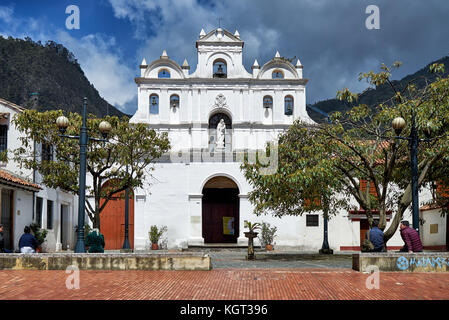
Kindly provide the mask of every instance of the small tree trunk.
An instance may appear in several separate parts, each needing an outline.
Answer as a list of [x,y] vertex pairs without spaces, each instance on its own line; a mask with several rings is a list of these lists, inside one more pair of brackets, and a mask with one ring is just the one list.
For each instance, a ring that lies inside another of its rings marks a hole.
[[93,224],[93,228],[98,228],[99,231],[100,229],[100,214],[97,212],[95,212]]

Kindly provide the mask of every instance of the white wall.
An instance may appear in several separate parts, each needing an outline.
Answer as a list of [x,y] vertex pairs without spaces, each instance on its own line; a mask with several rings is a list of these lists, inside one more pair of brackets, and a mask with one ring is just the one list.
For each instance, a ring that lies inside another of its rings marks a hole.
[[[446,229],[447,223],[446,225],[447,216],[441,218],[441,210],[439,209],[430,210],[422,211],[421,214],[422,219],[426,222],[421,226],[421,231],[422,241],[424,246],[442,246],[446,245],[446,235],[447,231]],[[438,229],[437,233],[430,233],[431,225],[437,225],[437,229]]]

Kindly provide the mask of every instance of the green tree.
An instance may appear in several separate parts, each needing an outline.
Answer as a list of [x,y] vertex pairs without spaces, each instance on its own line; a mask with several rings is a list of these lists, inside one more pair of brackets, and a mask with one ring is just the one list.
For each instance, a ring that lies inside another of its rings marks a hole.
[[[335,213],[341,208],[349,208],[350,199],[355,199],[359,207],[365,211],[370,225],[373,219],[373,212],[378,213],[380,220],[379,227],[384,230],[385,240],[388,241],[396,231],[404,213],[412,202],[409,143],[398,140],[391,125],[393,119],[400,116],[410,124],[412,112],[416,113],[416,121],[421,137],[430,129],[433,135],[431,142],[422,142],[419,146],[419,187],[424,187],[436,179],[446,180],[449,175],[444,173],[449,164],[449,79],[438,77],[436,81],[418,90],[414,83],[421,79],[411,79],[407,85],[397,88],[391,78],[391,72],[401,65],[396,63],[390,68],[382,64],[380,73],[370,72],[360,74],[360,80],[365,80],[372,86],[389,85],[391,89],[391,97],[382,103],[370,107],[365,104],[357,104],[357,96],[346,89],[337,92],[338,98],[355,105],[345,113],[335,112],[331,117],[331,122],[307,126],[297,121],[279,138],[278,158],[278,170],[275,174],[265,175],[260,173],[261,164],[245,162],[242,166],[246,177],[254,188],[249,198],[255,206],[255,214],[271,213],[277,216],[290,215],[300,215],[304,212],[320,209]],[[303,199],[312,199],[317,191],[322,201],[310,207]],[[430,72],[443,72],[443,65],[431,65]],[[392,223],[386,231],[386,217],[389,212],[393,213]],[[401,136],[409,136],[411,125],[407,125]]]
[[[143,124],[130,124],[126,116],[120,119],[115,116],[105,118],[113,127],[106,142],[89,141],[87,151],[87,172],[92,176],[92,186],[86,186],[86,194],[94,198],[94,206],[86,199],[86,211],[95,228],[100,228],[100,214],[112,196],[128,188],[132,189],[142,187],[151,175],[153,162],[169,150],[170,146],[167,134],[160,134]],[[20,139],[23,146],[14,151],[14,160],[27,169],[35,169],[41,174],[43,184],[51,188],[60,188],[78,195],[79,161],[79,140],[65,138],[61,139],[56,122],[57,117],[63,114],[62,110],[41,112],[34,110],[27,110],[15,116],[13,120],[17,129],[26,135]],[[79,135],[82,119],[78,113],[68,113],[69,124],[66,135]],[[102,119],[89,114],[87,121],[89,136],[95,138],[101,138],[98,126]],[[33,152],[33,140],[37,145],[44,144],[53,146],[55,158],[47,160],[41,160],[43,152]],[[107,187],[102,187],[107,180]]]

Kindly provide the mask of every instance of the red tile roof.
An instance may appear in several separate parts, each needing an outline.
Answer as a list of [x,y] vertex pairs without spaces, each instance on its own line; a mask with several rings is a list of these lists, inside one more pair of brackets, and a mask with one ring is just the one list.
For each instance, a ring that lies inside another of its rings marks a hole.
[[0,184],[5,184],[18,187],[26,190],[33,191],[38,191],[43,188],[38,185],[34,183],[32,183],[12,173],[2,169],[0,169]]

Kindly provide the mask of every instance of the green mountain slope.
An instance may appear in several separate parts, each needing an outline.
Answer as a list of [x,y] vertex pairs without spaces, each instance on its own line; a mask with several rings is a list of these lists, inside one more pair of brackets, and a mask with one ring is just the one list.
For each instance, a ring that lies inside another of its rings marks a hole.
[[[420,88],[424,87],[425,83],[424,77],[431,82],[435,81],[437,75],[429,72],[430,65],[437,63],[443,63],[445,66],[445,76],[449,76],[449,55],[429,64],[413,74],[409,75],[398,81],[392,81],[396,86],[403,87],[412,80],[417,79],[414,83]],[[375,88],[369,88],[359,95],[359,98],[356,104],[365,104],[370,106],[374,106],[378,104],[386,101],[393,96],[393,91],[389,85],[383,85]],[[337,99],[328,99],[330,100],[319,101],[311,106],[329,114],[336,111],[345,111],[352,107],[349,103],[341,101]],[[307,107],[307,112],[314,121],[319,122],[325,121],[325,117],[308,106]]]
[[39,42],[33,42],[30,38],[16,39],[10,37],[6,39],[0,36],[0,97],[27,108],[31,108],[36,105],[38,110],[42,111],[47,110],[61,109],[73,112],[81,112],[83,99],[86,95],[88,102],[88,112],[97,116],[112,115],[123,116],[124,114],[102,98],[86,77],[80,66],[72,53],[63,46],[50,40],[44,45]]

